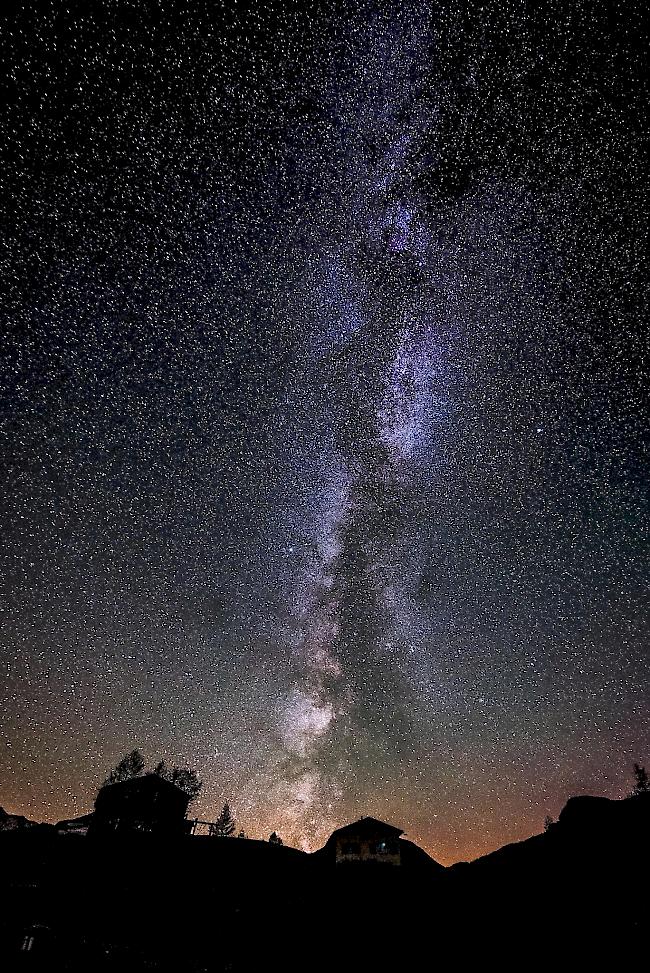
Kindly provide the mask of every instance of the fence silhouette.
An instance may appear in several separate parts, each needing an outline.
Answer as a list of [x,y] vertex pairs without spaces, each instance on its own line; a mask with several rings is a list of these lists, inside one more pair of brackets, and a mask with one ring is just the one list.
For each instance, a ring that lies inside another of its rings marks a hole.
[[190,835],[214,835],[214,828],[215,822],[205,821],[198,819],[192,819],[188,822],[190,826],[189,831]]

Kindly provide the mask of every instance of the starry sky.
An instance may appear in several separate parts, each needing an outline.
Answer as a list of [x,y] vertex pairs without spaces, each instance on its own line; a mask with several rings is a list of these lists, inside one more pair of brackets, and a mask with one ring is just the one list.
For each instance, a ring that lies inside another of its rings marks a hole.
[[67,3],[10,3],[3,10],[0,188],[3,227],[0,386],[0,663],[0,805],[49,822],[87,812],[107,771],[131,748],[197,768],[206,783],[191,815],[213,820],[226,800],[247,833],[314,849],[335,827],[366,813],[392,821],[445,865],[533,833],[575,793],[621,797],[631,789],[631,762],[650,758],[648,636],[647,345],[645,328],[647,220],[643,123],[643,4],[491,2],[235,2],[231,0],[77,0]]

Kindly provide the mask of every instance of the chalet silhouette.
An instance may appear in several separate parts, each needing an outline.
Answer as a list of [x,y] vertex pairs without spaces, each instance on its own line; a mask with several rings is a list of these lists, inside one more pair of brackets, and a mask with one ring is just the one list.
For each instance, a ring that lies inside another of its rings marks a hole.
[[100,790],[95,801],[95,809],[88,831],[90,835],[116,832],[148,832],[167,835],[182,834],[187,831],[186,815],[190,797],[174,784],[156,774],[147,774],[118,782],[105,784]]
[[401,865],[401,845],[399,838],[404,832],[400,829],[371,817],[363,817],[358,821],[340,828],[333,832],[327,844],[333,846],[336,865],[367,863],[397,866]]
[[70,819],[65,819],[58,822],[54,826],[58,834],[63,834],[86,835],[93,825],[94,816],[92,812],[91,813]]
[[345,871],[354,866],[359,873],[369,871],[391,873],[397,867],[403,872],[426,874],[430,877],[438,877],[446,870],[418,846],[402,837],[404,832],[399,828],[371,817],[363,817],[359,820],[342,827],[333,832],[324,846],[309,857],[327,869],[332,867]]

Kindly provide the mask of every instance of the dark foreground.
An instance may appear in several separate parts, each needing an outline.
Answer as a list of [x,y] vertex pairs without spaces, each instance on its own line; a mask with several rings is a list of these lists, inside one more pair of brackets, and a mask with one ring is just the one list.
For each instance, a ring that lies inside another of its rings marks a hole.
[[187,836],[170,842],[142,834],[103,840],[74,835],[57,835],[47,828],[0,834],[0,968],[5,971],[177,971],[183,973],[203,971],[426,970],[445,965],[459,970],[489,961],[524,969],[535,968],[543,961],[548,969],[604,960],[606,950],[614,949],[618,969],[628,957],[643,967],[647,957],[650,844],[650,794],[617,802],[594,798],[573,798],[549,831],[468,864],[442,869],[335,868],[330,860],[261,842]]

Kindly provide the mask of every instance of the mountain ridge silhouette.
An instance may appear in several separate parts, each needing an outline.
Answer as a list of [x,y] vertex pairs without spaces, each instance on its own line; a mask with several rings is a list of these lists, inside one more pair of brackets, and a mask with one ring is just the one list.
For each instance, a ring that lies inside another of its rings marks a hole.
[[[8,904],[0,912],[0,943],[5,969],[110,970],[198,971],[247,970],[420,969],[420,956],[449,954],[455,963],[525,958],[530,952],[554,965],[568,959],[597,958],[604,948],[615,948],[619,957],[642,938],[647,922],[645,899],[638,891],[639,879],[648,884],[650,793],[615,801],[587,796],[569,799],[558,819],[545,832],[505,846],[470,862],[422,867],[422,858],[412,867],[335,865],[333,858],[260,841],[185,835],[170,839],[143,833],[96,837],[59,833],[50,825],[0,832],[0,898]],[[27,965],[20,947],[30,935],[35,939]]]

